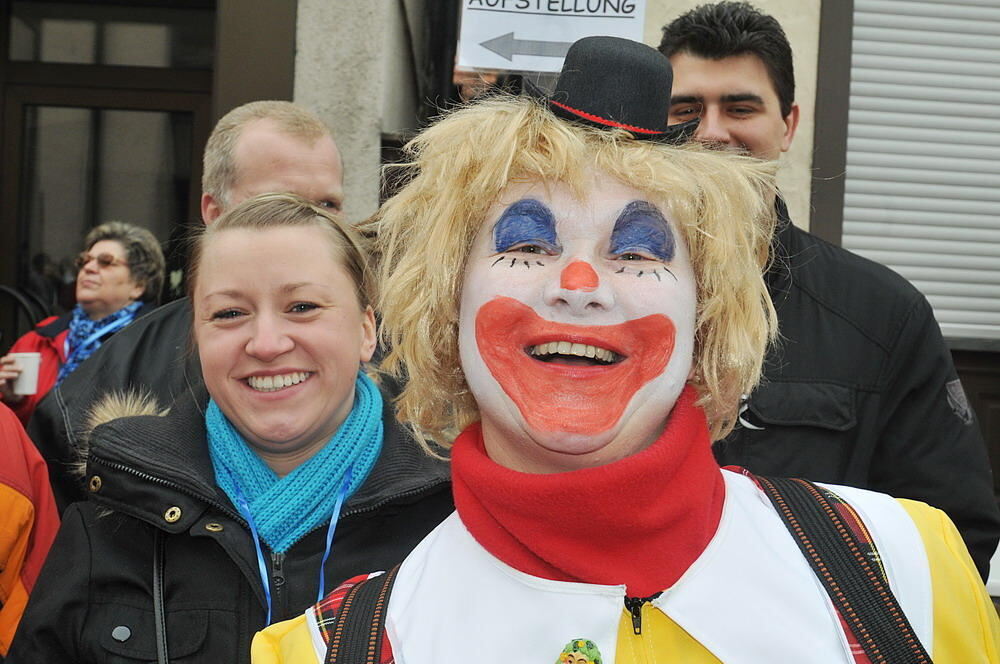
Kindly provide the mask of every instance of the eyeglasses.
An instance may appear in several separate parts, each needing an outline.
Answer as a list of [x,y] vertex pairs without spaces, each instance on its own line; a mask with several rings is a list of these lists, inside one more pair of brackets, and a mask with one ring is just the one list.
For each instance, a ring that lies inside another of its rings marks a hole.
[[81,269],[92,260],[96,260],[100,268],[106,268],[117,265],[125,265],[126,261],[117,258],[109,253],[101,253],[95,256],[91,255],[86,252],[82,252],[75,258],[75,264],[78,269]]

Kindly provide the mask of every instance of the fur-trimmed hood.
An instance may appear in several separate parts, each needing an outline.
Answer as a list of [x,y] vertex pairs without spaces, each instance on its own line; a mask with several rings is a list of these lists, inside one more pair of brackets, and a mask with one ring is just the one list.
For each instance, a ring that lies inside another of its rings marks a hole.
[[88,412],[83,430],[78,439],[78,457],[71,470],[80,477],[84,475],[89,454],[91,436],[97,427],[119,419],[137,416],[167,416],[170,408],[162,406],[149,391],[131,390],[126,392],[112,392],[99,399]]

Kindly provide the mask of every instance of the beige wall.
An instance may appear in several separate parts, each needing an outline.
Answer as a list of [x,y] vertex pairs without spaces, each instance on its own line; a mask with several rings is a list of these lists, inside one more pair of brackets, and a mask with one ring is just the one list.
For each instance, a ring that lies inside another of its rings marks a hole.
[[[808,228],[810,205],[810,191],[814,119],[814,103],[816,87],[820,12],[820,0],[752,0],[753,4],[763,11],[774,16],[783,26],[793,49],[796,86],[796,99],[801,109],[801,121],[791,148],[782,158],[782,166],[779,175],[779,185],[789,205],[792,218],[798,225]],[[703,3],[707,0],[648,0],[644,42],[657,47],[661,37],[661,27],[687,10]]]
[[[367,0],[338,0],[335,6],[327,0],[298,0],[294,100],[316,111],[331,126],[345,159],[346,212],[350,220],[359,220],[374,212],[378,204],[380,141],[381,132],[393,133],[410,129],[415,101],[413,65],[403,31],[402,3],[374,2]],[[779,182],[797,224],[808,226],[814,104],[817,70],[820,0],[754,0],[757,6],[776,17],[786,30],[794,51],[798,103],[802,118],[791,150],[784,156]],[[644,42],[658,46],[662,26],[687,9],[700,4],[705,0],[648,0]],[[410,0],[405,4],[411,12],[411,20],[419,14],[420,0]]]

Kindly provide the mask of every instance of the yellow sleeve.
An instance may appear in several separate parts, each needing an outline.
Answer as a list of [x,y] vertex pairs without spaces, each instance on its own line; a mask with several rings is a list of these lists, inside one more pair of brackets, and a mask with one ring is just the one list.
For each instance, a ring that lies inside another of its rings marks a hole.
[[900,499],[901,504],[913,520],[919,531],[926,550],[930,567],[932,587],[934,636],[932,658],[935,664],[975,664],[979,663],[1000,664],[1000,622],[995,608],[956,528],[945,513],[920,502]]
[[255,635],[251,648],[251,664],[318,664],[306,623],[305,614],[296,618],[271,625]]

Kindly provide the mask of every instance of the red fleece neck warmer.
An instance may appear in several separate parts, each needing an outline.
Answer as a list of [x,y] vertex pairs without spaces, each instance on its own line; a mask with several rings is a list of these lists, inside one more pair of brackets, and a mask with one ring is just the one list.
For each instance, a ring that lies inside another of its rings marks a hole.
[[696,393],[690,386],[684,390],[669,417],[663,434],[648,448],[632,456],[604,466],[554,474],[528,474],[497,465],[486,455],[479,423],[469,427],[456,439],[452,454],[453,491],[458,514],[475,539],[493,555],[518,570],[547,579],[608,585],[625,584],[629,596],[645,597],[671,587],[702,552],[718,528],[725,494],[723,478],[712,454],[704,411],[695,405]]

